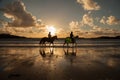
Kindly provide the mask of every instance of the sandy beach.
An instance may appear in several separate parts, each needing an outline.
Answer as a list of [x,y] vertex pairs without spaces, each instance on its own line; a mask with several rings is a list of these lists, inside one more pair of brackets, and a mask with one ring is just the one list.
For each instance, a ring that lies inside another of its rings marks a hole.
[[80,47],[76,48],[57,48],[49,47],[51,48],[29,47],[0,47],[0,80],[119,80],[120,78],[120,47],[88,47],[84,48]]
[[0,0],[0,80],[120,80],[120,0]]

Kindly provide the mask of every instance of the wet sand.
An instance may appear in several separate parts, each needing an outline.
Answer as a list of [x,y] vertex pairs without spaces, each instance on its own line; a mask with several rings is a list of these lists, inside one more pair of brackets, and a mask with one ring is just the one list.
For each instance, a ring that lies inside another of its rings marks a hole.
[[52,48],[54,47],[49,48],[31,47],[0,47],[0,80],[119,80],[120,78],[120,47],[115,47],[109,46],[111,47],[88,47],[68,48]]

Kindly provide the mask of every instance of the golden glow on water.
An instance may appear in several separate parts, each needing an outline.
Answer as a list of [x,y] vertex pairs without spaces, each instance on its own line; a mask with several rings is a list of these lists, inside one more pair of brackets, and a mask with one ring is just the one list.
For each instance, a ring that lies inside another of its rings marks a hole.
[[113,59],[109,59],[107,63],[109,67],[115,67],[116,65],[115,61]]
[[[38,48],[17,47],[19,48],[14,47],[12,48],[0,48],[0,59],[2,59],[1,62],[0,66],[5,66],[3,69],[3,71],[13,71],[23,73],[29,75],[27,74],[38,73],[35,75],[45,75],[52,80],[53,79],[55,78],[55,75],[59,75],[62,77],[66,77],[63,75],[69,75],[74,73],[75,75],[74,71],[78,71],[79,74],[81,74],[80,71],[84,71],[84,73],[90,73],[94,71],[98,72],[102,70],[102,71],[106,70],[110,68],[114,69],[114,68],[116,69],[120,67],[120,61],[119,57],[120,53],[120,49],[110,48],[68,48],[52,48],[54,47],[46,48]],[[69,71],[71,71],[72,69],[73,73]],[[112,50],[114,49],[115,51]]]

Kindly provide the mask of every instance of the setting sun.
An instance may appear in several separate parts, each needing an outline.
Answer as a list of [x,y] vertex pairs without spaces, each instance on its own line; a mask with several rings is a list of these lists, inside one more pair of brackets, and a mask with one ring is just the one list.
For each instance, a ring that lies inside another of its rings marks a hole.
[[47,31],[52,33],[51,34],[51,35],[55,35],[56,30],[54,26],[47,26]]

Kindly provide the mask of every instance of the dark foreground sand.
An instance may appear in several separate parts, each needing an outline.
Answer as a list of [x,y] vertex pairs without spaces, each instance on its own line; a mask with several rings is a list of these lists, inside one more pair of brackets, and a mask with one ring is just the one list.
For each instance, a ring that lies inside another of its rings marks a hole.
[[120,47],[98,47],[100,48],[95,47],[91,47],[81,48],[83,47],[77,48],[68,48],[70,49],[64,48],[43,48],[35,47],[37,48],[31,47],[0,47],[0,80],[120,80]]

